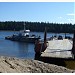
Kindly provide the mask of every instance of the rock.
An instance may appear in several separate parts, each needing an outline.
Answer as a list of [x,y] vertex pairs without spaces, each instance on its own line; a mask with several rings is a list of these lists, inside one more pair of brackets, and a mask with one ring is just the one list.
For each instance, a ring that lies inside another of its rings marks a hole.
[[70,73],[75,72],[74,70],[71,70],[64,67],[51,64],[45,63],[40,61],[29,59],[20,59],[11,57],[7,57],[1,56],[0,59],[0,73]]

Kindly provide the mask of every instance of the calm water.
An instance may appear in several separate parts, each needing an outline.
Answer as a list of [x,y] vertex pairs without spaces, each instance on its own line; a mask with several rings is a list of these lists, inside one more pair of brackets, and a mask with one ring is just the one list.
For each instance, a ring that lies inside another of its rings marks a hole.
[[[15,33],[12,31],[0,31],[0,56],[8,56],[21,58],[25,58],[34,59],[35,54],[34,49],[34,44],[28,43],[16,42],[8,40],[5,40],[5,37],[11,35]],[[40,37],[43,38],[44,34],[43,32],[42,32],[31,32],[31,34],[34,34],[42,36]],[[47,36],[47,37],[51,37],[49,36],[56,35],[52,33],[48,33]],[[73,35],[71,34],[66,34],[71,36]],[[18,32],[15,32],[16,35]],[[61,35],[64,37],[64,34]],[[60,35],[59,33],[58,35]]]

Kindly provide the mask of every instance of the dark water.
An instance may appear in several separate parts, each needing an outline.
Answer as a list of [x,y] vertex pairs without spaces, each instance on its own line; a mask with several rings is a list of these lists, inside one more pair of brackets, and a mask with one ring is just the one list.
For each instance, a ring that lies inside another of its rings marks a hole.
[[[35,54],[34,49],[34,44],[30,43],[14,42],[16,41],[5,40],[5,37],[11,35],[15,33],[12,31],[0,31],[0,56],[9,56],[14,57],[23,58],[34,59]],[[40,37],[43,38],[44,34],[43,32],[42,32],[31,32],[31,34],[34,34],[42,36]],[[47,37],[53,36],[51,35],[56,35],[53,33],[49,33],[48,32]],[[66,34],[71,36],[73,35],[71,34]],[[64,37],[64,34],[61,35]],[[16,34],[19,32],[15,32]],[[58,35],[60,35],[59,33]]]

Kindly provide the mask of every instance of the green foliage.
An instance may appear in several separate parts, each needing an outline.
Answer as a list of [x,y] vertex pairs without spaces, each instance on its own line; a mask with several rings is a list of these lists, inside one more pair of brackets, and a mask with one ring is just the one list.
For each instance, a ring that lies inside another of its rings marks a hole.
[[[47,32],[61,33],[73,33],[73,31],[75,28],[75,23],[74,25],[70,24],[64,24],[52,23],[48,23],[40,22],[42,23],[38,22],[26,22],[28,21],[25,22],[26,26],[25,25],[26,29],[30,29],[32,31],[40,32],[44,32],[46,26],[47,30]],[[17,21],[19,22],[13,21],[7,21],[3,22],[0,22],[0,30],[14,30],[14,29],[18,31],[18,30],[22,30],[24,27],[24,22],[22,21]]]

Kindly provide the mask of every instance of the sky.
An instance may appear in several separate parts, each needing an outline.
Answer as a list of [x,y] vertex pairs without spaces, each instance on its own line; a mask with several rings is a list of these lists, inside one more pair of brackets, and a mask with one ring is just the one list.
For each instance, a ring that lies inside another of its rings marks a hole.
[[75,8],[74,10],[75,6],[75,2],[0,2],[0,21],[27,21],[31,22],[29,21],[34,22],[42,22],[57,23],[70,23],[74,24],[75,23],[74,19],[75,21]]

